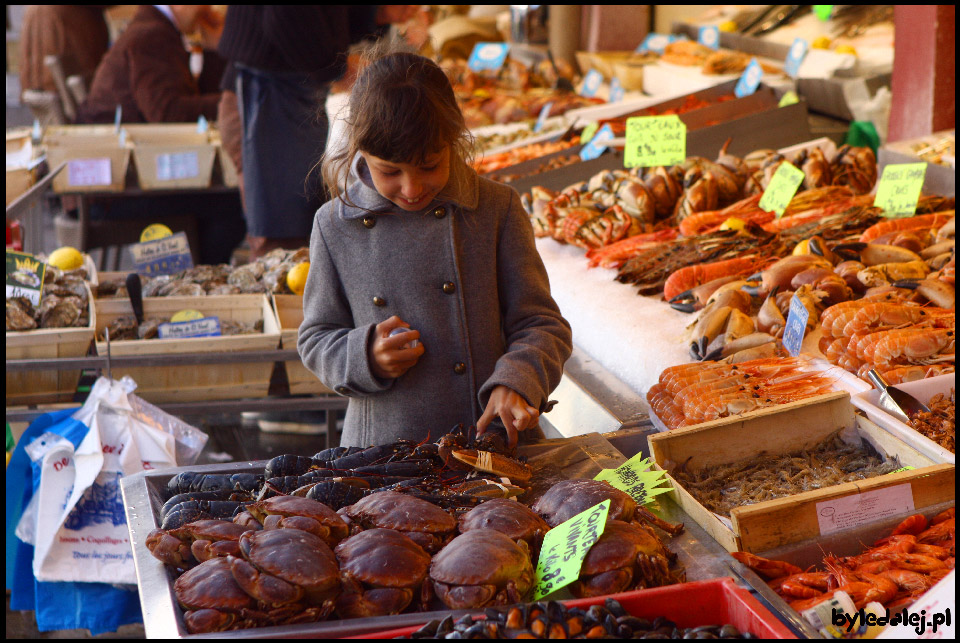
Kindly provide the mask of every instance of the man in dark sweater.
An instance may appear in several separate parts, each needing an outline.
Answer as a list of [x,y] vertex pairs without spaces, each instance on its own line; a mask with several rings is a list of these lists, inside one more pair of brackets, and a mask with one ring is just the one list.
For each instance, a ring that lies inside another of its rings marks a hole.
[[229,5],[219,52],[237,67],[237,93],[243,130],[243,174],[248,240],[253,258],[277,247],[295,248],[308,245],[314,213],[326,199],[316,166],[324,151],[328,126],[324,107],[329,84],[343,73],[348,46],[367,37],[379,37],[388,23],[405,21],[416,9],[411,5]]

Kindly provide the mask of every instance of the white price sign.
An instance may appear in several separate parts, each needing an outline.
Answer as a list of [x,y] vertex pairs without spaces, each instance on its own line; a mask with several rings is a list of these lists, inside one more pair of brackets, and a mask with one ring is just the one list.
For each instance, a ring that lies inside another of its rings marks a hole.
[[160,154],[156,156],[156,179],[162,181],[192,178],[199,176],[199,168],[198,155],[195,151],[186,153],[170,154]]
[[106,185],[111,184],[111,158],[84,158],[68,161],[67,168],[68,184],[73,187],[84,187]]

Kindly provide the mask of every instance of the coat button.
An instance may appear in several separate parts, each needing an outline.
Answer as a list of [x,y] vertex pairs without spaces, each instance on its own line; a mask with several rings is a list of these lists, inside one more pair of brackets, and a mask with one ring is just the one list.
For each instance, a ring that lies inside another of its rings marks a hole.
[[371,229],[376,225],[376,221],[375,217],[371,216],[365,216],[362,221],[363,224],[366,228]]
[[454,372],[459,375],[463,375],[466,371],[466,367],[464,363],[460,362],[454,366]]
[[381,307],[386,305],[386,300],[378,296],[373,297],[373,302],[375,306]]
[[446,209],[442,207],[438,207],[433,210],[433,214],[435,217],[439,219],[443,218],[446,214]]
[[347,388],[343,386],[337,386],[335,390],[338,394],[343,395],[345,396],[348,392]]
[[442,287],[443,292],[446,294],[453,294],[456,290],[455,284],[452,282],[445,282]]

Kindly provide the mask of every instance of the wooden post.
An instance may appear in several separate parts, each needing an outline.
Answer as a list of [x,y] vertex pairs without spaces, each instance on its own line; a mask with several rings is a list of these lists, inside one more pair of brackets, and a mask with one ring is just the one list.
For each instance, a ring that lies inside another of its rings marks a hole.
[[955,127],[955,5],[896,5],[894,11],[895,38],[894,63],[892,82],[892,101],[888,138],[889,142],[920,137],[938,131]]
[[650,5],[582,5],[581,36],[581,49],[588,52],[622,50],[633,50],[641,43],[650,30]]

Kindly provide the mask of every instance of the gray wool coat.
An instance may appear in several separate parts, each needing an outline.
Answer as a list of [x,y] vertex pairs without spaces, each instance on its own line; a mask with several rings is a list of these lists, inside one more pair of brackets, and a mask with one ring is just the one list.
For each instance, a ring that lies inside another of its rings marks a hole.
[[[304,320],[299,330],[298,349],[303,362],[327,386],[350,399],[340,444],[347,446],[386,444],[400,439],[435,440],[459,423],[476,424],[494,387],[501,384],[515,390],[533,407],[545,411],[549,393],[559,384],[564,364],[572,351],[571,330],[551,295],[546,271],[535,246],[532,228],[515,189],[480,177],[460,161],[452,163],[450,182],[426,209],[417,213],[404,212],[376,192],[364,160],[358,155],[353,164],[347,197],[357,208],[334,198],[316,213],[310,245],[310,269],[304,293]],[[385,380],[373,375],[367,355],[376,325],[395,314],[419,331],[426,353],[400,378]]]

